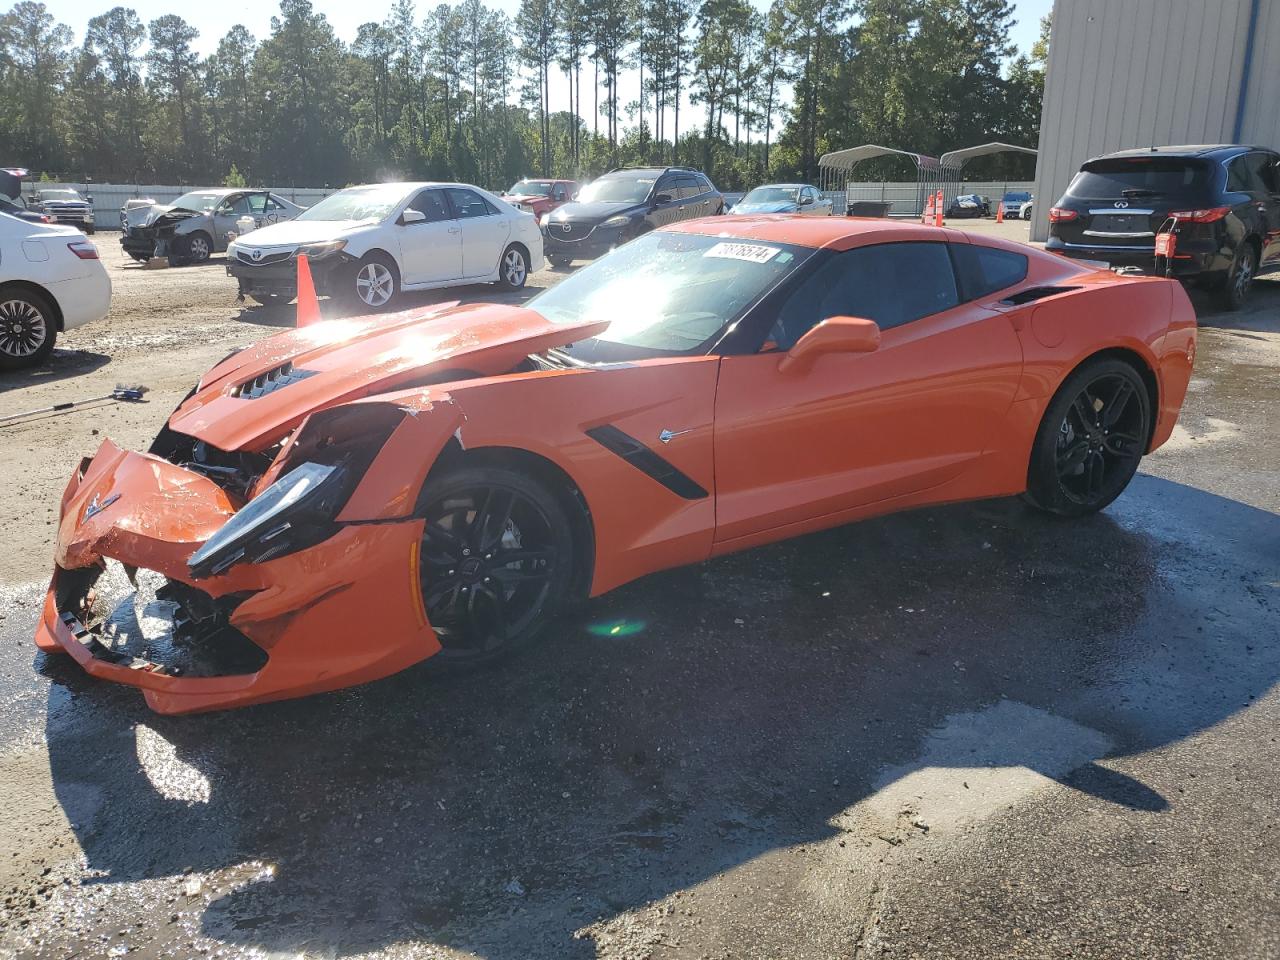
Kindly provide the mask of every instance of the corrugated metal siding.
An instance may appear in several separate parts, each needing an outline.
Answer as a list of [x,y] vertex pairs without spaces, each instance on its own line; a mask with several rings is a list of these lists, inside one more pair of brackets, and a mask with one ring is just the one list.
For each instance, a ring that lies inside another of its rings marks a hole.
[[[1056,0],[1041,123],[1033,239],[1043,240],[1047,235],[1047,209],[1061,196],[1080,164],[1092,157],[1116,150],[1165,144],[1232,142],[1252,0]],[[1280,0],[1259,0],[1260,5],[1242,141],[1280,146],[1280,114],[1273,96],[1280,83]]]

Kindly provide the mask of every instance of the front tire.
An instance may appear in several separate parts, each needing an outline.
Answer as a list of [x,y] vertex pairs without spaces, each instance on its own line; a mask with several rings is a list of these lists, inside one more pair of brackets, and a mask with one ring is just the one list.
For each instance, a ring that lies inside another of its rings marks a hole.
[[52,353],[57,333],[56,315],[52,304],[41,294],[24,289],[0,292],[0,370],[13,370],[44,363]]
[[553,267],[558,268],[564,268],[570,266],[573,262],[573,258],[566,255],[555,253],[548,253],[547,258]]
[[353,307],[374,312],[387,308],[396,298],[400,291],[400,277],[395,262],[388,256],[375,253],[367,256],[357,264],[349,276],[347,298]]
[[1067,517],[1085,516],[1103,509],[1122,493],[1136,472],[1150,436],[1151,410],[1145,383],[1133,366],[1123,360],[1104,358],[1087,362],[1068,377],[1048,405],[1034,443],[1028,471],[1027,501],[1042,510]]
[[213,241],[207,234],[198,231],[189,235],[174,240],[181,261],[188,264],[199,264],[208,261],[213,251]]
[[571,522],[556,495],[541,482],[524,473],[501,466],[461,467],[428,480],[419,499],[425,524],[419,553],[422,590],[428,618],[443,647],[436,659],[443,665],[471,666],[488,663],[532,642],[562,607],[573,583],[575,555]]
[[518,291],[524,287],[529,273],[529,266],[528,256],[522,247],[513,244],[504,251],[499,270],[500,277],[498,283],[500,289],[510,292]]

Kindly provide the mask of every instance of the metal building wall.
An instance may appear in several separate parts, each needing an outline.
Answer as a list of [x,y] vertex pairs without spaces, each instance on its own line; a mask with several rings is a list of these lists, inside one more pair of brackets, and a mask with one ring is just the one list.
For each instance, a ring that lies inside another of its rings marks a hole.
[[[1094,156],[1126,148],[1173,144],[1246,142],[1280,146],[1280,109],[1273,96],[1280,83],[1280,0],[1055,0],[1041,123],[1032,239],[1046,239],[1048,208],[1060,197],[1081,163]],[[1245,95],[1239,135],[1235,135],[1242,91]],[[1247,84],[1242,84],[1247,54],[1250,61]]]

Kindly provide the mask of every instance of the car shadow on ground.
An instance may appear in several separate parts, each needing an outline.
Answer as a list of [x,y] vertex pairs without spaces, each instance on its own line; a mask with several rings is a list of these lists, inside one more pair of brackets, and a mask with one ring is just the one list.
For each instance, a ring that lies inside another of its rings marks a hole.
[[[965,785],[995,768],[1026,769],[1144,816],[1160,816],[1170,799],[1107,765],[1106,759],[1164,746],[1218,723],[1267,691],[1280,675],[1280,651],[1255,640],[1277,622],[1274,557],[1280,517],[1175,483],[1141,475],[1109,513],[1073,523],[1042,516],[1014,500],[932,509],[874,520],[647,578],[598,599],[558,624],[545,644],[488,672],[443,677],[424,666],[362,689],[235,712],[184,718],[151,716],[133,690],[88,681],[71,663],[41,657],[39,666],[54,678],[46,731],[54,788],[91,868],[108,883],[215,870],[199,927],[207,936],[272,953],[315,949],[340,957],[414,939],[498,960],[593,957],[596,949],[583,928],[739,869],[780,848],[819,844],[842,835],[849,817],[890,830],[901,797],[946,793],[945,773],[964,772]],[[817,910],[798,880],[788,907],[787,876],[764,875],[778,909]],[[852,842],[840,855],[857,863],[883,854]],[[786,955],[788,946],[760,941],[761,955]]]
[[[544,288],[529,287],[513,292],[502,291],[497,285],[485,283],[416,292],[402,293],[394,302],[390,310],[381,313],[399,313],[403,311],[429,308],[456,301],[467,303],[476,302],[488,302],[521,305]],[[297,321],[297,302],[262,305],[247,301],[234,320],[271,327],[293,328]],[[337,297],[323,297],[318,300],[322,319],[327,320],[367,315],[357,307]]]
[[1224,311],[1213,291],[1190,286],[1185,287],[1196,311],[1198,324],[1202,327],[1239,331],[1242,336],[1270,333],[1280,333],[1280,273],[1261,277],[1254,282],[1248,301],[1244,307],[1237,311]]
[[15,371],[0,372],[0,393],[27,387],[54,383],[90,373],[111,361],[111,356],[87,350],[55,348],[50,357],[44,364]]

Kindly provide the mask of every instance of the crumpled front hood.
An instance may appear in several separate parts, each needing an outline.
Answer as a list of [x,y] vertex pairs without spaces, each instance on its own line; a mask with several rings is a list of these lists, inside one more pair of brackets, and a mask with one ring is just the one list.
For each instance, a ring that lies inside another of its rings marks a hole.
[[260,450],[272,446],[311,412],[365,396],[410,388],[453,373],[463,376],[496,376],[508,372],[526,356],[597,335],[607,327],[608,321],[557,324],[526,308],[496,304],[451,304],[424,310],[420,307],[398,313],[325,321],[262,340],[227,358],[203,376],[196,392],[175,411],[168,424],[175,431],[201,439],[222,450]]
[[792,213],[798,211],[798,204],[791,201],[772,201],[768,202],[748,203],[740,203],[734,206],[731,212],[735,214],[758,214],[781,213]]
[[177,207],[171,204],[155,204],[147,207],[139,207],[129,210],[125,215],[127,221],[130,226],[153,226],[164,217],[169,222],[206,215],[199,212]]

